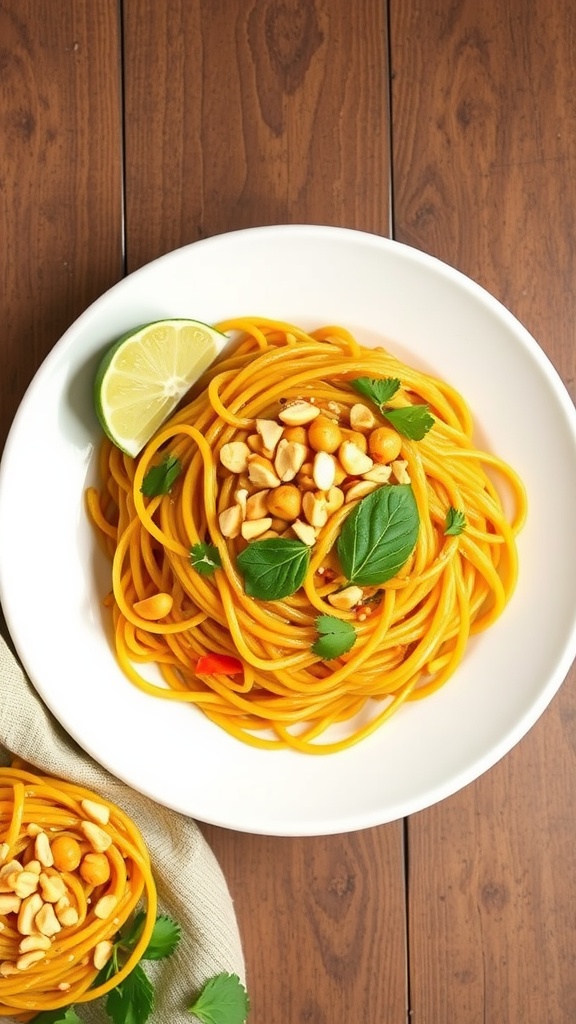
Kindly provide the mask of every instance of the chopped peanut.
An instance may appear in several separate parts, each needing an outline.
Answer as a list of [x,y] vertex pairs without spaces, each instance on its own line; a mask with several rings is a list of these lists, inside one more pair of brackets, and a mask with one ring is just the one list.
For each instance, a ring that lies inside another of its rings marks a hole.
[[111,893],[100,898],[94,908],[94,912],[95,916],[102,920],[104,920],[111,916],[117,904],[117,897]]
[[321,450],[316,453],[313,464],[312,471],[312,476],[316,486],[320,490],[327,491],[334,485],[336,476],[336,462],[332,455],[325,451]]
[[11,913],[18,913],[20,909],[22,901],[20,897],[12,893],[8,893],[4,894],[0,894],[0,915],[7,915]]
[[302,400],[298,400],[286,406],[279,414],[279,418],[286,426],[300,426],[309,423],[318,416],[320,412],[319,408],[309,402]]
[[363,597],[363,590],[357,586],[353,585],[328,595],[327,600],[333,607],[339,610],[350,610],[361,602]]
[[269,488],[278,486],[280,483],[280,478],[276,475],[275,468],[270,460],[265,458],[261,455],[251,454],[248,461],[248,474],[250,482],[260,488]]
[[108,940],[101,940],[95,947],[93,955],[93,965],[97,970],[101,970],[109,960],[113,950],[113,943]]
[[[39,877],[35,872],[24,870],[14,874],[13,890],[16,895],[23,899],[29,896],[37,890],[39,882]],[[11,879],[13,876],[9,876]]]
[[299,519],[296,519],[291,525],[292,530],[301,541],[310,547],[314,546],[317,538],[316,529],[308,523],[306,523]]
[[269,514],[267,502],[268,495],[276,489],[267,488],[258,491],[248,497],[246,503],[246,510],[245,517],[250,520],[261,519]]
[[272,524],[272,517],[268,516],[266,517],[252,520],[248,519],[244,520],[241,527],[241,534],[244,539],[248,541],[256,539],[269,530]]
[[225,538],[232,539],[239,536],[242,522],[242,511],[241,506],[237,504],[226,509],[221,512],[218,517],[219,525],[222,534]]
[[352,406],[350,410],[350,425],[353,430],[363,432],[371,430],[376,427],[377,421],[371,409],[363,404],[359,403]]
[[380,486],[377,482],[365,478],[357,481],[347,488],[345,495],[345,502],[348,503],[363,498]]
[[307,520],[310,525],[317,528],[322,528],[326,523],[328,519],[328,512],[325,498],[317,495],[313,492],[306,492],[303,498],[302,505],[302,509]]
[[302,467],[308,455],[308,449],[306,445],[293,441],[289,441],[284,438],[278,443],[274,464],[274,469],[279,478],[279,482],[288,482],[294,479],[296,475]]
[[58,933],[61,929],[61,925],[56,915],[54,908],[51,903],[44,903],[35,916],[34,921],[35,928],[43,935],[50,937]]
[[48,875],[43,872],[39,877],[35,876],[37,884],[39,881],[41,894],[44,901],[52,904],[57,903],[60,898],[66,894],[66,885],[62,877],[56,874],[52,875]]
[[23,900],[18,915],[17,924],[18,932],[23,936],[33,934],[35,930],[35,918],[37,913],[41,910],[43,903],[41,895],[37,892]]
[[274,451],[284,432],[284,427],[274,420],[268,419],[256,419],[256,428],[262,440],[264,447],[269,450]]
[[41,831],[36,835],[34,847],[35,857],[45,867],[52,867],[54,862],[49,840],[47,834],[43,831]]
[[242,441],[234,441],[223,445],[220,451],[220,461],[224,467],[235,473],[240,473],[246,471],[250,450],[247,444]]
[[104,831],[101,827],[90,821],[82,821],[80,827],[86,838],[89,842],[95,852],[102,853],[111,845],[112,840],[109,834]]
[[16,962],[16,967],[19,971],[23,971],[34,964],[41,960],[46,956],[46,951],[38,949],[26,953],[20,956]]
[[19,945],[19,951],[21,954],[39,949],[47,951],[51,948],[52,943],[50,937],[42,934],[34,934],[23,937]]
[[399,484],[410,484],[411,480],[407,468],[407,461],[403,460],[393,460],[390,465],[395,478]]
[[360,476],[369,471],[373,465],[373,459],[363,452],[354,441],[347,439],[341,445],[338,450],[338,457],[341,464],[344,469],[349,475]]

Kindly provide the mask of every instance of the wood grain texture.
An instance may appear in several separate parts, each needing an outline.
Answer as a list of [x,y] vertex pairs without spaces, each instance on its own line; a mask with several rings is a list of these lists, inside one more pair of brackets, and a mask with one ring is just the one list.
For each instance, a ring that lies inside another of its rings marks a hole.
[[345,835],[318,838],[288,839],[231,834],[208,825],[202,829],[219,857],[233,897],[244,937],[252,1008],[250,1024],[294,1022],[328,1024],[360,1020],[404,1024],[406,1017],[405,939],[402,846],[398,826],[387,826]]
[[131,269],[168,250],[204,236],[259,224],[304,222],[336,224],[389,233],[388,75],[385,4],[357,0],[349,4],[318,0],[268,0],[238,3],[227,0],[173,1],[166,5],[150,0],[124,0],[126,115],[126,157],[128,262]]
[[[536,336],[574,396],[575,247],[573,181],[576,152],[573,49],[575,30],[574,8],[568,1],[553,4],[447,2],[427,6],[410,0],[392,5],[394,217],[397,237],[436,255],[471,275],[507,304]],[[576,866],[572,812],[576,799],[576,676],[573,670],[551,707],[520,745],[489,773],[457,795],[409,821],[409,908],[411,1019],[414,1024],[452,1024],[508,1021],[512,1024],[568,1024],[576,1019],[575,927],[572,901]]]
[[0,285],[2,297],[2,373],[0,377],[0,446],[4,440],[20,399],[35,370],[61,334],[92,300],[122,275],[121,175],[118,17],[115,0],[105,0],[97,5],[59,0],[48,5],[26,0],[7,0],[0,5]]

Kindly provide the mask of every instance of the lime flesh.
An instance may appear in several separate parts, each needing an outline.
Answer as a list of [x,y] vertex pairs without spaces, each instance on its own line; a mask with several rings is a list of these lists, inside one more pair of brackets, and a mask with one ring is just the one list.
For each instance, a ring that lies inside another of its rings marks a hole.
[[205,323],[183,319],[160,320],[137,328],[123,335],[105,353],[98,367],[94,387],[95,409],[102,428],[115,445],[128,455],[135,457],[171,414],[186,393],[218,355],[229,339]]

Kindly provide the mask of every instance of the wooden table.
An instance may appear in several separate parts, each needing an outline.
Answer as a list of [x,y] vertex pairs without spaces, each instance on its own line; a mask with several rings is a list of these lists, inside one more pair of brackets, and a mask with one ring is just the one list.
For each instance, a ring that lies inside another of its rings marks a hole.
[[[63,331],[89,303],[125,274],[173,247],[216,233],[255,224],[301,222],[336,224],[391,235],[443,259],[476,279],[512,309],[541,343],[570,389],[574,390],[576,299],[576,113],[574,59],[576,16],[572,0],[437,0],[7,0],[0,2],[0,151],[1,441],[32,375]],[[573,673],[536,726],[505,760],[459,794],[406,820],[357,833],[314,839],[266,838],[204,828],[230,883],[244,939],[252,1003],[251,1024],[404,1024],[516,1024],[572,1024],[576,1019],[576,687]]]

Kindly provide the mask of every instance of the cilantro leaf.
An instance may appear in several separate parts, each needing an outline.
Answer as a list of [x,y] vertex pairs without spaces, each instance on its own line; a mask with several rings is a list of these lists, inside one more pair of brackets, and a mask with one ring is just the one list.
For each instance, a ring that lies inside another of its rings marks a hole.
[[434,417],[429,413],[427,405],[411,405],[405,407],[390,409],[383,409],[382,413],[400,434],[412,440],[421,440],[434,424]]
[[169,493],[175,481],[180,474],[182,469],[181,461],[176,457],[166,453],[160,463],[150,468],[145,475],[141,487],[141,492],[147,497],[154,497],[163,494]]
[[192,567],[201,574],[207,576],[212,575],[216,568],[221,568],[222,563],[220,557],[217,547],[211,544],[202,542],[192,546],[189,553],[189,557]]
[[444,534],[447,535],[459,535],[465,529],[466,523],[466,518],[464,513],[460,510],[450,507],[446,515]]
[[396,378],[372,379],[368,377],[360,377],[350,381],[355,390],[372,401],[380,407],[386,403],[397,392],[401,385],[400,379]]
[[31,1024],[82,1024],[81,1018],[77,1015],[73,1006],[70,1007],[43,1011],[32,1018]]
[[154,1003],[154,986],[139,964],[138,964],[124,980],[115,988],[110,991],[106,1000],[106,1011],[115,1024],[145,1024],[151,1014]]
[[316,626],[319,636],[312,646],[312,651],[324,660],[330,660],[348,652],[354,644],[356,639],[356,630],[351,622],[329,615],[321,615],[316,618]]
[[264,540],[251,542],[237,557],[237,565],[244,578],[245,593],[249,596],[264,600],[276,600],[289,596],[297,591],[304,581],[310,560],[310,548],[301,541],[284,538],[272,538]]
[[415,498],[410,485],[386,485],[377,489],[358,502],[344,522],[337,544],[337,552],[344,575],[350,582],[368,586],[381,584],[394,577],[407,560],[414,548],[418,537],[420,521]]
[[145,951],[142,956],[142,960],[160,960],[170,956],[175,950],[179,943],[181,936],[181,930],[178,924],[166,915],[159,915],[156,920],[151,938]]
[[203,1024],[245,1024],[246,1019],[250,1008],[248,995],[237,975],[224,972],[210,979],[206,984],[196,1000],[188,1009]]

